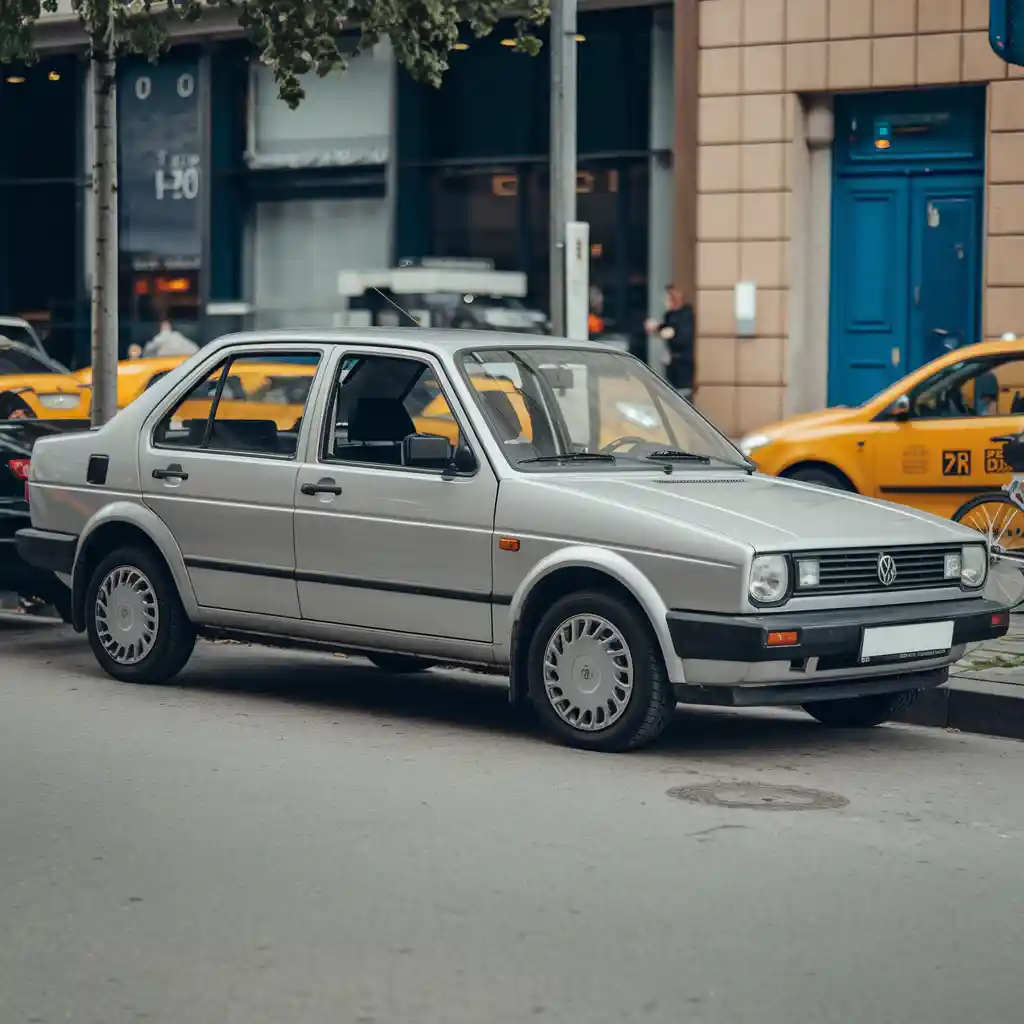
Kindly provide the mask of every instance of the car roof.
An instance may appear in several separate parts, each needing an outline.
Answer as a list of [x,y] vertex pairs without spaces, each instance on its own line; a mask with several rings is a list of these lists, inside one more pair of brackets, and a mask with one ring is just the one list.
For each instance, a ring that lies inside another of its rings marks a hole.
[[26,327],[26,328],[30,327],[29,322],[23,318],[9,315],[4,315],[0,314],[0,325]]
[[465,329],[397,328],[372,327],[329,330],[276,330],[256,332],[244,332],[222,336],[206,347],[211,349],[240,344],[269,347],[284,343],[303,343],[393,347],[411,347],[436,355],[450,355],[466,349],[523,348],[547,348],[618,351],[615,347],[591,341],[580,342],[558,337],[491,331],[477,331]]

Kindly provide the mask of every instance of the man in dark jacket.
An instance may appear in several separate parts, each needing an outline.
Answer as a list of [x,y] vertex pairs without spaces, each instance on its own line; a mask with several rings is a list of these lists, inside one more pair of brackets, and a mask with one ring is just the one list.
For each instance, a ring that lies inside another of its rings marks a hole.
[[665,312],[661,322],[652,317],[645,322],[645,329],[649,335],[660,337],[666,344],[668,352],[665,375],[668,383],[688,399],[692,394],[694,371],[695,323],[693,306],[686,302],[681,290],[670,283],[665,290]]

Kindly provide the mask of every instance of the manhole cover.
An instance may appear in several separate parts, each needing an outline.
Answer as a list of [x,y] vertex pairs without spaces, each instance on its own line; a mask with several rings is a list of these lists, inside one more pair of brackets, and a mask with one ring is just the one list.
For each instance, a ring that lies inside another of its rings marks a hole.
[[673,798],[694,803],[728,808],[796,811],[837,809],[847,806],[850,801],[838,794],[800,787],[782,786],[758,783],[730,782],[678,787],[669,790],[668,795]]

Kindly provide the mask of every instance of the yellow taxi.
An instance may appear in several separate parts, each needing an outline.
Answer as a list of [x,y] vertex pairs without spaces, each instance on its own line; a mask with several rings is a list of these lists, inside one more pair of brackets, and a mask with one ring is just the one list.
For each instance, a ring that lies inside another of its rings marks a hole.
[[1002,445],[992,438],[1024,430],[1024,340],[987,341],[954,350],[913,372],[856,408],[841,407],[797,416],[758,430],[740,440],[740,447],[762,472],[865,494],[950,518],[971,496],[999,489],[1012,475],[1002,456]]
[[87,419],[91,406],[91,394],[67,368],[41,352],[0,335],[0,419],[22,418],[53,419]]
[[[149,387],[183,362],[188,356],[173,356],[160,358],[144,358],[123,360],[118,363],[117,372],[117,408],[122,409],[136,399]],[[82,387],[92,388],[92,369],[87,367],[72,374]]]

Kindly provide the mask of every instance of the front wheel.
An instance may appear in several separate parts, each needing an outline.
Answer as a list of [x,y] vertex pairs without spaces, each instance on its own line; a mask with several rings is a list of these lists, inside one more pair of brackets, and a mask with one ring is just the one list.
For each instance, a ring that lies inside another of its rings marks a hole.
[[163,683],[177,675],[190,659],[196,640],[196,631],[186,614],[170,572],[159,556],[140,547],[127,547],[115,551],[103,558],[93,572],[85,594],[87,634],[95,657],[106,673],[119,681],[149,684]]
[[849,492],[854,490],[850,485],[840,474],[822,466],[823,467],[807,467],[796,470],[786,475],[787,479],[833,489]]
[[980,495],[968,501],[953,514],[953,521],[974,529],[985,537],[994,556],[1015,563],[1024,570],[1024,512],[1010,497],[1006,492],[1000,491]]
[[912,704],[917,698],[920,691],[911,690],[888,694],[815,702],[802,705],[804,710],[821,724],[831,728],[872,728],[889,721]]
[[556,738],[569,745],[590,750],[620,752],[651,744],[671,721],[676,702],[657,641],[645,617],[636,607],[617,597],[598,591],[585,591],[560,598],[541,619],[530,640],[527,667],[530,697],[543,724]]

